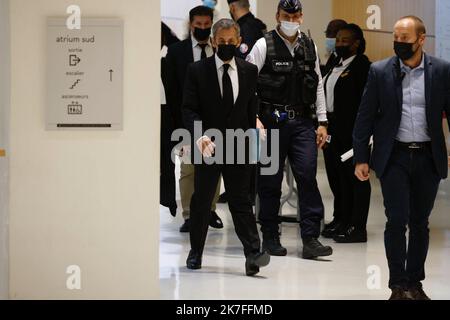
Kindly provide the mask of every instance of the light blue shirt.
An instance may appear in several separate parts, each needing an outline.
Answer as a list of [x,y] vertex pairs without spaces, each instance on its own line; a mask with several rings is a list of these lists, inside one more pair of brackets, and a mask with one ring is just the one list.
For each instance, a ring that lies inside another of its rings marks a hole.
[[407,66],[400,60],[401,65],[401,69],[405,76],[403,80],[403,95],[402,116],[397,138],[398,141],[406,143],[417,142],[427,142],[431,141],[428,128],[426,113],[425,79],[424,57],[422,57],[421,65],[413,69]]

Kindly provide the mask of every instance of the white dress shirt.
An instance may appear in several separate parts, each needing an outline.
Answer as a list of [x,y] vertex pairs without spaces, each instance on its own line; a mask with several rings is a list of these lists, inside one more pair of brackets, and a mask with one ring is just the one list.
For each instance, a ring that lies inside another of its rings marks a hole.
[[[315,69],[316,72],[319,77],[319,82],[317,92],[317,99],[316,104],[318,121],[322,122],[327,121],[327,117],[326,102],[324,90],[322,77],[321,75],[319,58],[317,57]],[[257,41],[252,50],[245,60],[256,65],[259,71],[261,71],[265,63],[267,55],[267,44],[265,38],[262,38]],[[280,35],[277,29],[276,31],[283,40],[293,57],[295,56],[295,50],[299,45],[298,41],[291,43]],[[302,34],[299,31],[299,40]],[[316,47],[316,53],[317,51],[317,45]]]
[[[228,69],[228,73],[232,82],[233,92],[234,101],[235,103],[239,94],[239,80],[237,67],[235,59],[233,58],[230,63],[229,61],[230,68]],[[223,96],[223,83],[222,78],[223,80],[224,66],[223,68],[224,62],[216,55],[215,54],[215,59],[218,77],[219,86],[220,86],[221,95]]]
[[[193,51],[194,62],[200,61],[201,59],[201,54],[202,50],[200,46],[199,47],[199,43],[196,39],[193,34],[191,34],[191,38]],[[214,53],[211,43],[211,41],[209,38],[207,45],[205,49],[207,56],[207,57],[211,57]]]
[[340,63],[335,67],[325,76],[324,80],[326,88],[326,93],[327,111],[331,113],[334,112],[334,92],[336,84],[343,73],[353,61],[357,55],[355,55],[343,61],[341,58]]

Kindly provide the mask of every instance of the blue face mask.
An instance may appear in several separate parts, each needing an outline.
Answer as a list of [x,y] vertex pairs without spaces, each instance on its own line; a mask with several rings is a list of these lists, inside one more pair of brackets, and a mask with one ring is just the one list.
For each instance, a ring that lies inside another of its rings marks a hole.
[[330,54],[335,51],[336,41],[336,39],[334,38],[326,38],[326,50],[328,54]]
[[203,5],[212,9],[215,9],[216,3],[216,1],[212,0],[204,0],[203,3]]

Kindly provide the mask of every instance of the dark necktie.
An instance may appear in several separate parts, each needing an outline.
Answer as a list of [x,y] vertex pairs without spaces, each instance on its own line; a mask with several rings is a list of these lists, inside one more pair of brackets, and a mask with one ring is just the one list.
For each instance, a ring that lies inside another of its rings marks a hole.
[[230,77],[228,73],[230,66],[229,64],[224,64],[223,67],[224,70],[222,79],[223,89],[223,106],[225,109],[228,114],[232,109],[234,105],[234,99],[232,82]]
[[200,47],[202,51],[201,52],[201,60],[206,59],[207,57],[206,48],[208,44],[199,44],[199,48]]

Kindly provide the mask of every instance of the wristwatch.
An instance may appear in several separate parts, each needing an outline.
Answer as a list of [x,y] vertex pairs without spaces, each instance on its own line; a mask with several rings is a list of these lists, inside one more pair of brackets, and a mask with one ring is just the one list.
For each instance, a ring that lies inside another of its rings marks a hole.
[[328,121],[319,121],[319,126],[321,126],[327,128],[328,128]]

